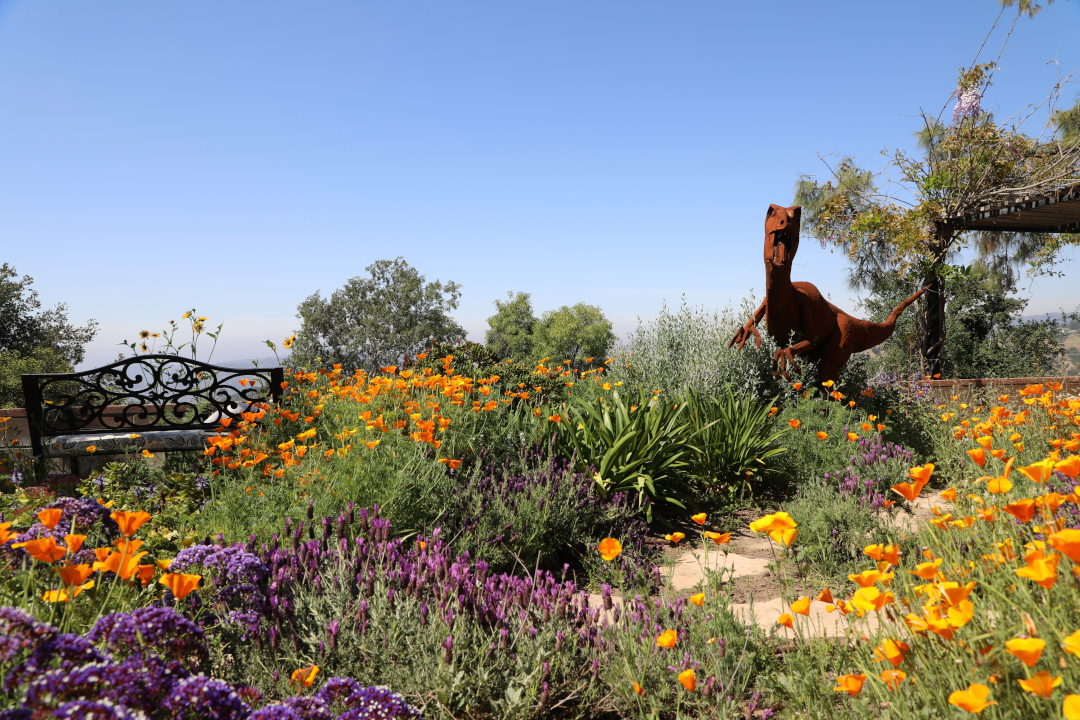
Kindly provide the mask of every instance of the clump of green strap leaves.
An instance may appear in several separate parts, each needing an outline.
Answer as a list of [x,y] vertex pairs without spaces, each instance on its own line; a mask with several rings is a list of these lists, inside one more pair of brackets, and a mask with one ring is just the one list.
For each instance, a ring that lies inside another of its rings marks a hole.
[[714,399],[689,390],[669,400],[638,390],[636,401],[628,402],[616,389],[604,400],[575,399],[556,408],[562,421],[541,424],[542,437],[561,455],[573,460],[576,471],[591,472],[604,497],[623,492],[632,492],[651,523],[654,504],[661,502],[685,509],[701,486],[713,490],[726,486],[745,498],[754,479],[765,480],[781,472],[776,461],[786,449],[777,443],[787,428],[777,429],[769,411],[770,404],[746,397],[735,398],[730,391]]

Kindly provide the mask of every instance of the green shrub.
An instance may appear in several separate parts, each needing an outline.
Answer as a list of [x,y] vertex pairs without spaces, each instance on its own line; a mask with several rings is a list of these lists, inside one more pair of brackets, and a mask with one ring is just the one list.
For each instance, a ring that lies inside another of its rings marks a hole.
[[721,312],[689,307],[683,302],[675,314],[665,304],[655,320],[639,323],[637,329],[615,353],[617,359],[612,368],[612,379],[649,391],[659,390],[665,396],[692,390],[704,396],[720,396],[730,388],[736,395],[763,398],[773,396],[779,388],[772,376],[772,359],[776,346],[762,327],[763,344],[760,350],[752,339],[740,350],[736,346],[729,348],[728,343],[753,312],[753,298],[744,301],[738,314],[729,306]]

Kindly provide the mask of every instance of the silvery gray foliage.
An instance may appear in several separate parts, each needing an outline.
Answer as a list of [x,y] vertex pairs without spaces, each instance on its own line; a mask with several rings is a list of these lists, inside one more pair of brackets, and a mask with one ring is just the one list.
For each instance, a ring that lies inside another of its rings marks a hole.
[[759,328],[763,341],[759,350],[753,339],[748,340],[741,351],[735,346],[727,348],[736,331],[751,317],[759,302],[752,296],[743,299],[738,312],[729,305],[722,310],[687,306],[684,295],[678,311],[672,312],[665,302],[656,319],[645,322],[640,319],[636,331],[617,347],[611,374],[614,379],[649,391],[660,390],[662,394],[677,393],[689,388],[708,397],[724,393],[729,385],[734,393],[758,397],[773,396],[775,385],[771,373],[773,356],[777,348],[766,332],[762,321]]

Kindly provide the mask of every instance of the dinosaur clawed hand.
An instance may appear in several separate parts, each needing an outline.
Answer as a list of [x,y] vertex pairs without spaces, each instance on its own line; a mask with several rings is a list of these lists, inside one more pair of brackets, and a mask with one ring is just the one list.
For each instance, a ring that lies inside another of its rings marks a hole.
[[787,369],[789,364],[791,368],[796,373],[800,372],[800,368],[795,360],[790,346],[777,351],[774,356],[774,370],[773,374],[776,379],[783,375],[785,381],[791,382]]
[[762,344],[762,338],[752,320],[738,330],[728,345],[728,349],[738,342],[738,351],[742,349],[746,341],[753,335],[756,339],[756,344],[759,349]]

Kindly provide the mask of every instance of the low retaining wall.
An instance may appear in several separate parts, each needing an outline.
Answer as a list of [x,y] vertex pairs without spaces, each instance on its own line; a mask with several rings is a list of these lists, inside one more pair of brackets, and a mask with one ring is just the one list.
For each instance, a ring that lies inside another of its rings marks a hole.
[[1019,391],[1030,385],[1060,383],[1061,387],[1061,394],[1080,395],[1080,377],[1074,376],[1056,377],[989,378],[975,379],[931,380],[930,388],[943,400],[956,396],[963,400],[968,400],[977,392],[981,391],[981,394],[992,393],[1016,397]]

